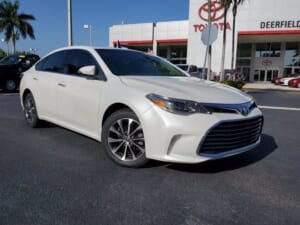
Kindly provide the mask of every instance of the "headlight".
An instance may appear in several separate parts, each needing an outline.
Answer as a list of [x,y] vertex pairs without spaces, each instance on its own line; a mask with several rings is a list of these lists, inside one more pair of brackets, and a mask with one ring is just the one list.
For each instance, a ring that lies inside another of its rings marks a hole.
[[149,100],[150,100],[156,105],[165,110],[172,113],[183,114],[201,113],[210,114],[211,112],[199,103],[193,101],[187,100],[170,98],[161,96],[156,94],[150,94],[146,96]]

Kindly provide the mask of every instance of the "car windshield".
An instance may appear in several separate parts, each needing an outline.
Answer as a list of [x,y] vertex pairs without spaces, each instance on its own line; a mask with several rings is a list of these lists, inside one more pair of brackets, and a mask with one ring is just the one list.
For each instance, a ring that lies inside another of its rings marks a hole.
[[174,66],[161,58],[143,52],[120,49],[95,49],[102,58],[113,74],[120,76],[132,75],[137,76],[135,75],[146,76],[187,76]]
[[0,64],[17,64],[20,60],[20,59],[19,55],[9,55],[11,56],[7,56],[0,60]]

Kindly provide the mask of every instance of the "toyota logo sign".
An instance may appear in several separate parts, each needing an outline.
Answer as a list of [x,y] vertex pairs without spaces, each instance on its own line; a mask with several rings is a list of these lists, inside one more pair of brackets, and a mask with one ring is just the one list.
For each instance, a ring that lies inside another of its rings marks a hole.
[[262,65],[265,66],[271,66],[272,65],[272,61],[268,59],[266,59],[262,61]]
[[231,26],[229,22],[224,23],[221,19],[224,18],[224,8],[220,1],[221,0],[211,0],[210,7],[210,11],[209,9],[209,5],[207,2],[201,5],[199,9],[194,12],[197,13],[197,19],[200,18],[202,22],[198,22],[193,24],[194,30],[196,32],[203,32],[206,27],[207,27],[208,23],[209,15],[209,10],[212,24],[216,26],[218,30],[223,31],[224,29],[229,30],[231,30]]
[[[219,20],[224,17],[224,12],[222,4],[218,1],[211,1],[210,7],[211,15],[211,22],[213,22]],[[208,16],[209,9],[209,5],[210,4],[206,3],[199,8],[198,13],[199,17],[203,20],[207,22],[208,22],[209,14]]]

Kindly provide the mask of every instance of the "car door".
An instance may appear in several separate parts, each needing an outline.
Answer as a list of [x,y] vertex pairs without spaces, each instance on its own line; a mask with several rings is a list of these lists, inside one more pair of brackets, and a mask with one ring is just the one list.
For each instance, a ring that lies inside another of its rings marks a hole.
[[64,71],[63,70],[63,63],[65,59],[66,55],[66,51],[62,51],[51,54],[47,57],[38,63],[35,68],[35,73],[33,73],[31,77],[33,86],[32,87],[33,94],[37,105],[39,116],[45,119],[56,122],[58,117],[57,110],[57,93],[56,93],[58,85],[58,81]]
[[92,76],[80,74],[78,70],[84,66],[95,66],[99,72],[100,68],[92,54],[85,50],[78,49],[74,49],[68,51],[65,63],[67,73],[59,79],[58,83],[57,94],[58,109],[59,117],[66,127],[86,134],[87,135],[96,137],[98,134],[99,124],[98,120],[99,116],[99,109],[102,91],[103,81],[101,81],[97,75]]

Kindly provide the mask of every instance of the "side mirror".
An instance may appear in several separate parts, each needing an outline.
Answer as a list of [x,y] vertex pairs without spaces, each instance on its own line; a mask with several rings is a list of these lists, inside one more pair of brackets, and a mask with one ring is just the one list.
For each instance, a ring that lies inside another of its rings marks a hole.
[[89,66],[84,66],[80,68],[79,67],[78,73],[84,75],[88,75],[92,76],[96,75],[96,66],[92,65],[87,65]]

